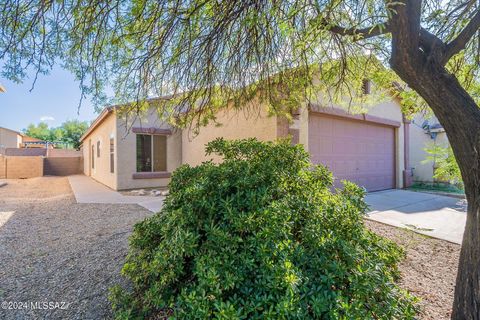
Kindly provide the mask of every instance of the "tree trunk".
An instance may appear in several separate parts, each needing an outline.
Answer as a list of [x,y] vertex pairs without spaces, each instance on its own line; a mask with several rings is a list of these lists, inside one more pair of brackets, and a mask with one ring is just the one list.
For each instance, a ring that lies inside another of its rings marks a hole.
[[480,266],[479,262],[480,252],[480,210],[477,196],[476,201],[469,199],[466,228],[464,233],[456,284],[452,319],[480,319]]
[[431,108],[444,128],[448,137],[461,171],[468,203],[467,214],[467,220],[462,244],[455,291],[452,319],[480,319],[480,155],[480,109],[454,76],[447,72],[443,66],[436,65],[430,61],[421,59],[406,61],[391,59],[392,67],[407,84],[421,95]]

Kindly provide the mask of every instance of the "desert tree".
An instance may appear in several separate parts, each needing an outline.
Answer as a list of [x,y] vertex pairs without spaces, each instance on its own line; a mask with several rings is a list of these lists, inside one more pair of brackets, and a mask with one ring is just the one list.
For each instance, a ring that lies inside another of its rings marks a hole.
[[[155,100],[159,115],[179,125],[195,124],[200,125],[215,118],[215,112],[228,103],[240,109],[254,99],[261,99],[275,112],[287,114],[320,89],[328,93],[327,97],[333,102],[348,100],[350,105],[361,105],[367,101],[359,101],[363,78],[371,79],[377,86],[400,96],[405,112],[411,112],[424,104],[430,107],[445,129],[462,173],[468,204],[468,212],[459,265],[452,319],[480,319],[480,174],[480,115],[479,102],[480,4],[478,0],[263,0],[132,0],[128,1],[78,0],[1,0],[0,5],[0,56],[2,76],[15,81],[24,81],[27,72],[48,73],[55,62],[72,71],[78,79],[84,96],[91,95],[98,105],[108,102],[120,103],[139,111],[154,96],[169,95],[169,99]],[[114,101],[109,101],[104,94],[106,88],[114,89]]]

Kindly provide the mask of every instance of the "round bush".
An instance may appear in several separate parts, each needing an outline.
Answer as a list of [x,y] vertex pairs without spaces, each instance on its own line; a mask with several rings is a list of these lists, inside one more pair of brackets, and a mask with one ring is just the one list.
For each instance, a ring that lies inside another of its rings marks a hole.
[[299,146],[291,146],[288,142],[266,143],[253,139],[233,141],[218,139],[207,144],[207,154],[217,154],[223,158],[222,163],[206,162],[196,167],[185,165],[174,171],[170,185],[170,193],[161,212],[136,225],[130,240],[130,251],[122,271],[131,281],[134,287],[127,290],[117,287],[112,289],[111,299],[116,317],[120,319],[143,318],[214,319],[412,319],[415,313],[414,298],[394,284],[398,273],[395,265],[402,257],[402,252],[395,244],[372,233],[364,227],[363,216],[367,208],[364,199],[364,190],[353,184],[345,181],[343,189],[333,190],[332,175],[324,166],[312,166],[307,153]]

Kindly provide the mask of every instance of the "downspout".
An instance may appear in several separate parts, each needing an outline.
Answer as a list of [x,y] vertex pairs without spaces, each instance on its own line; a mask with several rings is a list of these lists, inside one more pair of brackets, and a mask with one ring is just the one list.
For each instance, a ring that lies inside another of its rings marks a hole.
[[403,182],[403,188],[407,188],[411,186],[413,183],[413,172],[411,167],[410,166],[409,158],[409,153],[410,147],[409,149],[410,142],[409,133],[409,129],[411,121],[406,118],[404,114],[402,117],[403,118],[404,136],[404,159]]

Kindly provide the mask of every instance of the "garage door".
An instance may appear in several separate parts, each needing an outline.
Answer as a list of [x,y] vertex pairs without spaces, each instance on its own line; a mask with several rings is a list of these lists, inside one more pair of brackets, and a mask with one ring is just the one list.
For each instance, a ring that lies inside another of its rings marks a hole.
[[328,116],[311,114],[309,118],[309,146],[312,162],[316,164],[325,164],[332,172],[337,180],[335,185],[340,186],[340,180],[345,179],[365,187],[369,191],[375,191],[395,188],[395,157],[394,128],[387,126]]

